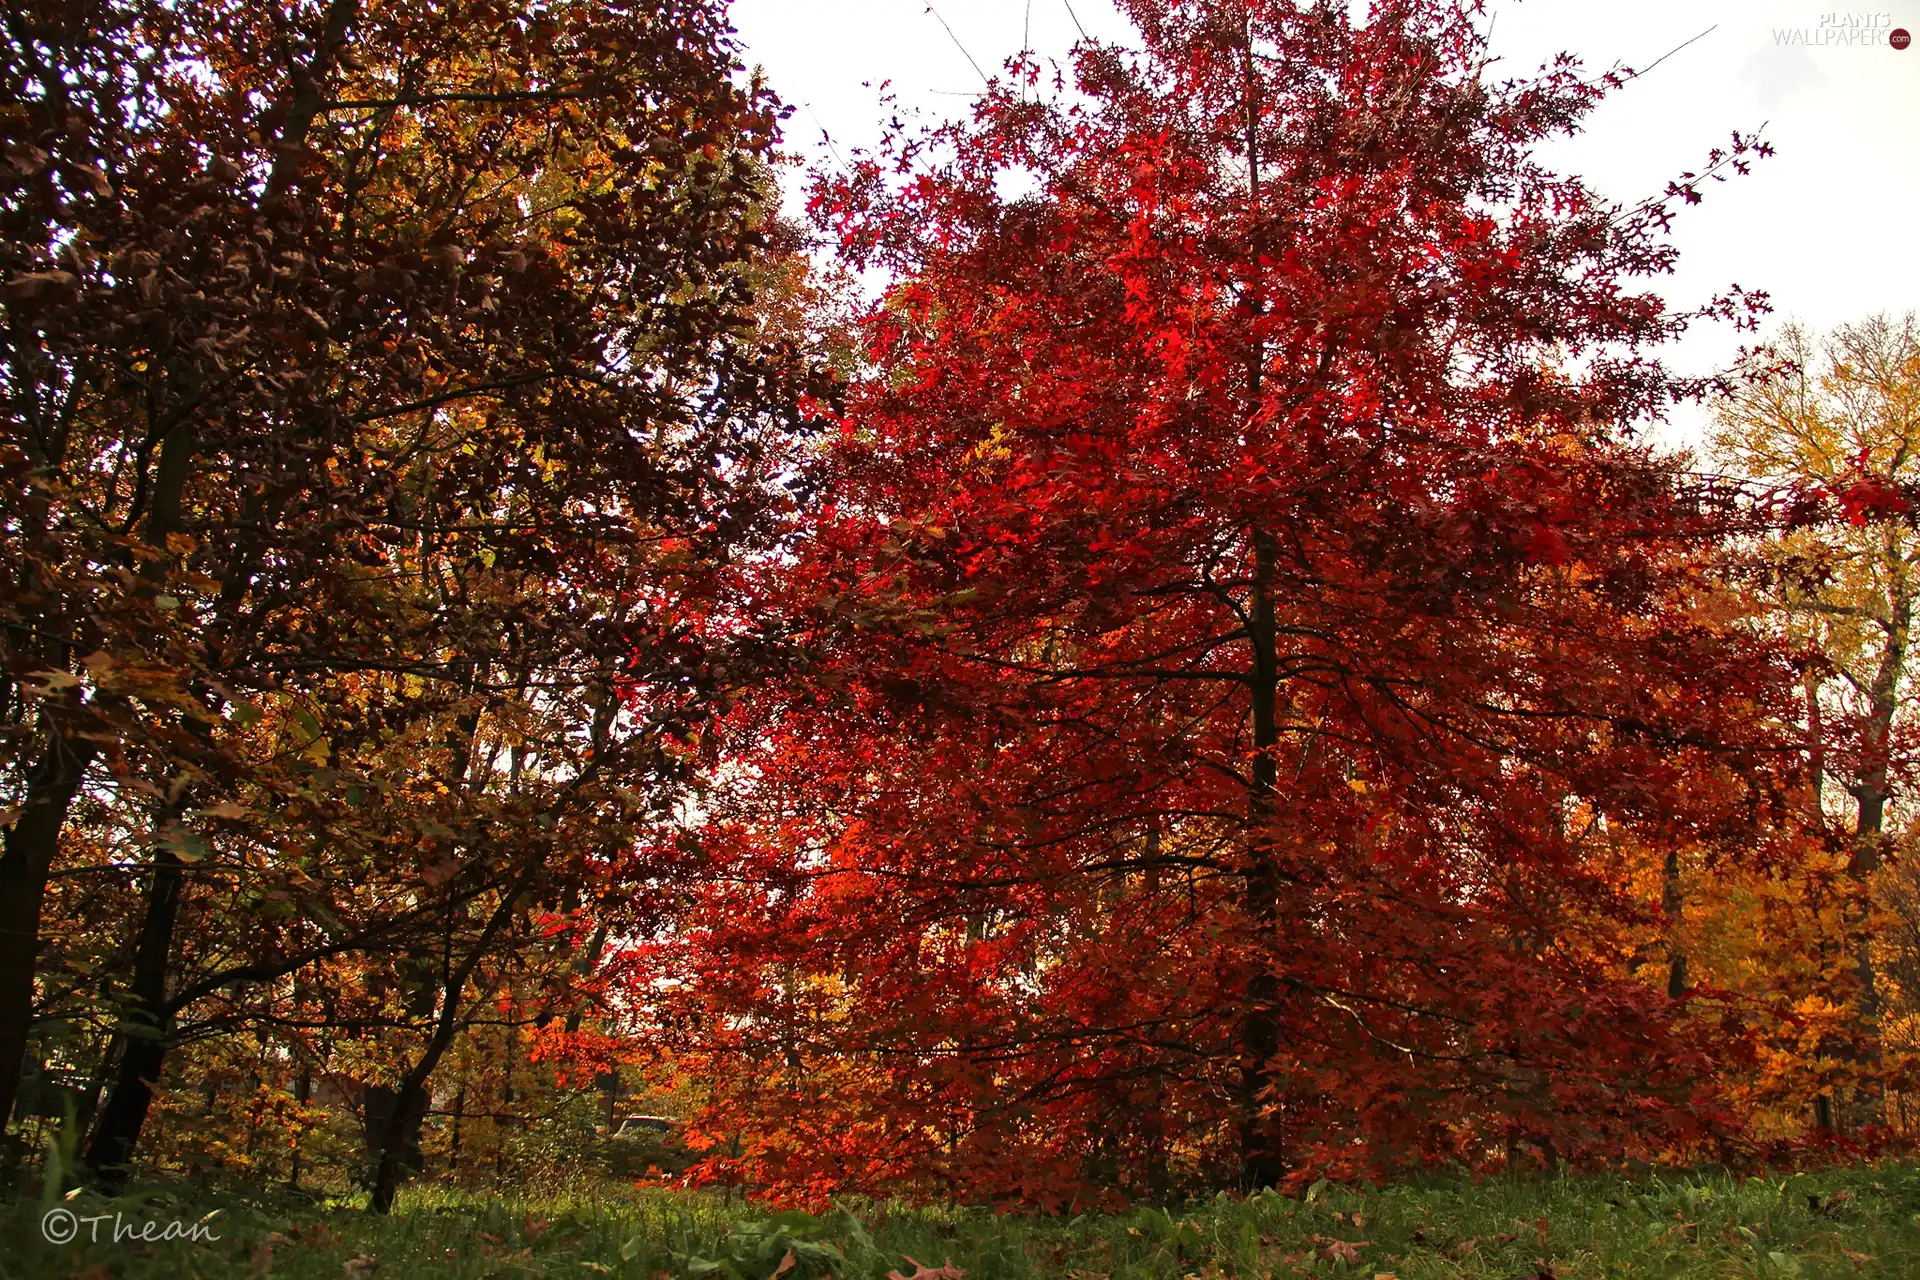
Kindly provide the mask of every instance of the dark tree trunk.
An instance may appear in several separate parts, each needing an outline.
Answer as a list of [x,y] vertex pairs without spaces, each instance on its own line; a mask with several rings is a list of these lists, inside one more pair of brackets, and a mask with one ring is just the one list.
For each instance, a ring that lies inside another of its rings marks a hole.
[[1255,967],[1249,977],[1242,1033],[1240,1095],[1241,1180],[1248,1191],[1276,1184],[1284,1171],[1265,1117],[1265,1092],[1270,1065],[1279,1048],[1278,981],[1264,955],[1278,928],[1280,881],[1273,850],[1276,787],[1278,778],[1276,705],[1278,690],[1275,613],[1271,590],[1271,547],[1266,535],[1255,533],[1255,580],[1251,627],[1253,763],[1244,882],[1245,906],[1257,939]]
[[184,879],[184,865],[170,850],[156,847],[129,992],[133,996],[132,1024],[123,1030],[126,1044],[105,1104],[85,1152],[85,1164],[97,1182],[110,1191],[124,1186],[167,1054],[173,1019],[165,988]]
[[[313,1077],[311,1064],[303,1060],[300,1070],[294,1081],[294,1099],[304,1109],[311,1099]],[[296,1190],[300,1187],[301,1165],[301,1129],[296,1128],[290,1156],[289,1187]]]
[[1857,1051],[1865,1076],[1856,1083],[1849,1101],[1850,1127],[1885,1123],[1884,1096],[1878,1075],[1882,1059],[1879,1023],[1881,1002],[1872,950],[1872,899],[1874,878],[1880,864],[1886,804],[1889,798],[1884,765],[1857,790],[1859,809],[1854,847],[1849,860],[1849,874],[1854,883],[1847,924],[1857,986],[1853,1014]]
[[1663,877],[1662,910],[1665,917],[1667,932],[1667,948],[1669,967],[1667,990],[1669,997],[1677,1000],[1684,996],[1688,985],[1688,956],[1678,941],[1677,936],[1684,909],[1684,899],[1680,878],[1678,849],[1670,849],[1666,855]]
[[[1280,875],[1274,852],[1278,758],[1277,706],[1280,688],[1277,621],[1273,579],[1278,550],[1269,531],[1250,529],[1254,573],[1246,626],[1252,654],[1249,673],[1253,758],[1243,882],[1244,905],[1256,937],[1254,968],[1249,976],[1241,1038],[1240,1119],[1241,1181],[1248,1190],[1275,1185],[1284,1171],[1276,1139],[1266,1119],[1266,1091],[1272,1062],[1280,1046],[1279,983],[1267,953],[1279,926]],[[1258,242],[1261,209],[1260,136],[1261,109],[1254,60],[1251,20],[1245,28],[1243,101],[1250,235]],[[1247,415],[1258,413],[1263,392],[1265,346],[1257,342],[1247,354]],[[1246,301],[1256,317],[1264,311],[1264,301],[1256,288]]]
[[35,968],[38,949],[38,931],[47,883],[67,814],[100,745],[93,740],[68,738],[56,725],[50,725],[48,745],[29,776],[23,803],[0,852],[0,1120],[13,1114],[33,1017]]
[[417,1143],[419,1130],[429,1105],[428,1080],[459,1032],[462,996],[473,973],[515,910],[541,864],[540,857],[529,856],[459,965],[446,978],[434,1030],[419,1060],[401,1081],[396,1091],[397,1103],[379,1128],[368,1124],[372,1161],[370,1212],[389,1214],[406,1173],[408,1145]]
[[466,1088],[463,1082],[455,1096],[448,1156],[448,1168],[450,1173],[457,1172],[461,1153],[462,1134],[466,1096]]
[[401,1183],[420,1172],[423,1162],[420,1146],[421,1129],[431,1098],[425,1086],[425,1074],[415,1071],[397,1087],[368,1086],[366,1100],[367,1129],[373,1150],[373,1173],[370,1207],[378,1213],[389,1213]]

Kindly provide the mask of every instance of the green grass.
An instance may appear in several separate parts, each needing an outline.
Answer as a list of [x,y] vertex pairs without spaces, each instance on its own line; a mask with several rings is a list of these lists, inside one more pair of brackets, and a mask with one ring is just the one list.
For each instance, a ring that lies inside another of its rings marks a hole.
[[[767,1280],[791,1251],[790,1280],[832,1275],[880,1280],[893,1268],[912,1276],[908,1255],[935,1270],[950,1262],[970,1278],[1393,1276],[1400,1280],[1626,1277],[1920,1277],[1920,1165],[1889,1164],[1742,1180],[1723,1175],[1656,1176],[1633,1182],[1610,1179],[1440,1181],[1375,1190],[1319,1186],[1305,1200],[1269,1195],[1063,1219],[871,1205],[824,1215],[774,1214],[709,1195],[612,1188],[491,1199],[426,1186],[408,1190],[393,1218],[373,1218],[353,1206],[218,1192],[179,1182],[159,1184],[111,1202],[83,1192],[64,1202],[20,1202],[0,1225],[0,1280],[16,1277],[380,1277],[713,1277],[717,1280]],[[122,1225],[204,1222],[219,1240],[111,1241],[112,1218],[100,1223],[101,1240],[54,1246],[41,1239],[40,1216],[54,1206],[83,1217],[119,1213]]]

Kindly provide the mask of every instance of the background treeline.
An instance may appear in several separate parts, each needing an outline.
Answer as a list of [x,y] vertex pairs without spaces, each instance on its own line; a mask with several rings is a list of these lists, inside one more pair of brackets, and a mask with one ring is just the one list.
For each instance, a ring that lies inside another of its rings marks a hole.
[[[1678,377],[1657,352],[1692,321],[1758,322],[1755,297],[1677,314],[1652,295],[1675,212],[1767,150],[1744,136],[1658,197],[1624,208],[1538,166],[1531,152],[1629,79],[1563,67],[1495,86],[1466,6],[1405,0],[1356,28],[1344,4],[1135,0],[1140,50],[1077,49],[1070,96],[1018,61],[965,121],[820,178],[809,211],[846,268],[890,283],[859,304],[776,211],[777,104],[737,63],[722,4],[347,0],[288,5],[90,0],[11,7],[0,68],[3,684],[0,690],[0,1096],[10,1173],[51,1139],[110,1187],[141,1166],[366,1188],[381,1211],[413,1172],[495,1179],[654,1166],[809,1201],[849,1189],[1064,1205],[1423,1167],[1757,1159],[1907,1133],[1920,1002],[1920,886],[1906,860],[1920,339],[1911,319],[1781,335],[1721,379]],[[1721,432],[1700,458],[1647,448],[1635,428],[1683,397],[1711,403]],[[671,1140],[615,1133],[635,1110],[687,1119]]]

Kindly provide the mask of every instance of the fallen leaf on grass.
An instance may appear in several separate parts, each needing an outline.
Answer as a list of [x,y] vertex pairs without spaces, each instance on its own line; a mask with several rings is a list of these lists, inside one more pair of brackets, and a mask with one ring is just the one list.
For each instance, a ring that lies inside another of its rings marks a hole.
[[1368,1241],[1352,1242],[1333,1240],[1327,1244],[1322,1256],[1330,1261],[1338,1261],[1353,1265],[1359,1262],[1359,1250],[1368,1245]]
[[770,1280],[776,1280],[797,1265],[797,1256],[795,1250],[789,1248],[785,1255],[772,1274]]
[[909,1256],[903,1254],[904,1259],[915,1268],[911,1276],[905,1275],[896,1270],[888,1271],[887,1280],[960,1280],[966,1275],[965,1271],[952,1265],[949,1257],[940,1268],[930,1268]]

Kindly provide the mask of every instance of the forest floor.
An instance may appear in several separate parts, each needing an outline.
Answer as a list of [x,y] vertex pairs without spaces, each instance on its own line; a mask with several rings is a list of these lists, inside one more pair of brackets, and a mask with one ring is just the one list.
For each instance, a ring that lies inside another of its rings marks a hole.
[[810,1280],[822,1276],[883,1280],[891,1270],[919,1280],[1128,1277],[1190,1278],[1336,1276],[1402,1280],[1636,1277],[1920,1277],[1920,1164],[1884,1164],[1742,1179],[1720,1174],[1617,1179],[1439,1181],[1374,1190],[1318,1186],[1303,1199],[1269,1195],[1196,1201],[1181,1208],[1059,1218],[869,1205],[822,1215],[774,1214],[709,1194],[606,1188],[501,1199],[425,1186],[408,1189],[392,1218],[373,1218],[349,1203],[220,1192],[183,1182],[156,1183],[112,1202],[81,1192],[64,1201],[16,1203],[0,1224],[0,1280],[27,1277],[235,1278],[598,1277]]

